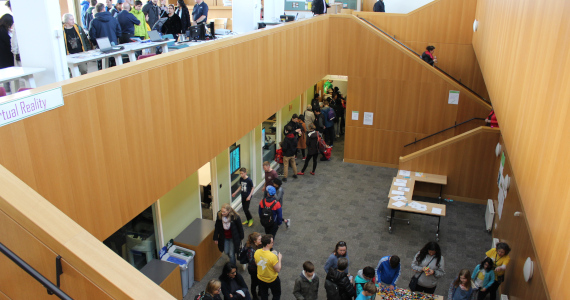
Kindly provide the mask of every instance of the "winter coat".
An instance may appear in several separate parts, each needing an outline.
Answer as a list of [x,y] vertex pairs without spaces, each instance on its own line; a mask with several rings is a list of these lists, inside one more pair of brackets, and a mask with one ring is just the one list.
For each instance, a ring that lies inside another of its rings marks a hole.
[[[188,8],[185,5],[184,7],[180,7],[176,10],[175,14],[176,14],[180,17],[181,21],[181,27],[182,25],[181,31],[182,33],[186,33],[187,29],[188,31],[191,25],[190,16]],[[180,9],[182,9],[181,13],[180,10]]]
[[[230,230],[232,234],[232,238],[234,245],[234,251],[238,252],[240,243],[244,238],[244,233],[242,223],[239,215],[235,215],[233,220],[231,222]],[[218,212],[218,217],[215,224],[215,229],[213,237],[213,241],[218,241],[218,248],[222,253],[224,250],[224,244],[225,238],[223,225],[222,220],[221,211]]]
[[83,16],[82,22],[84,26],[84,28],[90,28],[90,24],[92,21],[94,17],[93,14],[94,7],[88,7],[85,14]]
[[[325,12],[325,4],[323,0],[313,0],[312,3],[312,7],[311,11],[317,15],[326,13]],[[327,3],[326,6],[328,8],[330,7]]]
[[314,124],[316,128],[316,130],[322,133],[322,131],[323,133],[325,128],[324,117],[322,110],[321,113],[317,115],[316,113],[315,115],[315,119]]
[[135,9],[131,9],[130,13],[131,13],[141,22],[140,25],[135,25],[135,29],[134,36],[141,37],[143,37],[143,39],[147,39],[149,38],[147,30],[147,26],[145,16],[143,12]]
[[319,154],[318,153],[318,135],[317,131],[312,131],[308,133],[307,144],[308,151],[307,152],[307,156]]
[[373,9],[373,11],[376,12],[385,12],[385,5],[383,1],[384,0],[379,0],[374,4]]
[[134,35],[135,25],[140,25],[141,21],[136,17],[128,11],[124,10],[119,13],[116,19],[118,20],[119,24],[121,27],[122,33],[126,33],[132,35]]
[[162,27],[161,32],[164,34],[172,34],[176,36],[181,33],[181,30],[182,26],[181,21],[178,15],[174,14],[166,20]]
[[[336,269],[331,267],[327,273],[326,280],[328,280],[335,284],[338,288],[338,290],[342,300],[349,300],[356,296],[356,293],[354,287],[350,281],[348,277],[347,273],[341,272]],[[328,295],[330,292],[330,287],[327,291]],[[325,290],[327,287],[325,285]]]
[[301,134],[298,139],[297,148],[300,149],[305,149],[307,148],[306,141],[306,133],[307,129],[305,123],[302,121],[300,119],[298,124],[301,126]]
[[310,282],[309,280],[305,275],[305,271],[302,271],[301,274],[295,281],[293,293],[297,300],[318,300],[319,279],[315,272],[313,275],[313,277]]
[[272,209],[273,215],[274,224],[278,226],[282,224],[283,220],[282,215],[282,211],[281,204],[274,198],[276,197],[269,196],[265,199],[262,199],[258,207],[258,214],[261,218],[262,213],[262,209],[263,205],[267,207],[271,207],[271,206],[275,200],[275,204]]
[[328,106],[326,106],[321,109],[321,116],[323,116],[324,124],[326,128],[330,128],[330,127],[334,126],[334,118],[333,120],[329,120],[328,114],[329,116],[329,110],[333,109],[332,108]]
[[[231,293],[231,281],[235,281],[242,291],[248,296],[249,292],[248,288],[242,276],[238,273],[237,272],[235,278],[232,279],[226,276],[220,276],[219,279],[221,283],[221,292],[224,296],[224,300],[237,299],[244,299],[246,298],[242,298],[240,297],[242,296],[237,293]],[[234,295],[231,298],[230,295]]]
[[149,16],[148,23],[152,31],[154,24],[159,20],[161,12],[161,9],[150,0],[143,6],[142,11],[144,14]]
[[89,38],[94,45],[97,45],[96,39],[103,37],[108,37],[110,42],[116,45],[118,44],[118,37],[121,36],[121,28],[117,20],[118,19],[113,18],[109,12],[100,12],[95,15],[95,18],[91,21],[89,29]]
[[11,50],[11,38],[8,31],[4,27],[0,28],[0,69],[4,68],[13,67],[14,65],[14,56]]
[[290,133],[288,134],[283,142],[283,147],[282,145],[283,153],[284,157],[290,157],[294,156],[297,150],[298,139],[297,138],[296,132],[294,133]]
[[[437,286],[437,280],[445,275],[444,261],[444,257],[442,255],[441,257],[439,265],[437,265],[437,258],[428,254],[426,256],[421,263],[417,264],[417,256],[419,255],[419,251],[414,257],[412,264],[412,269],[423,273],[414,272],[413,276],[417,277],[419,276],[418,283],[421,286],[427,288],[432,288]],[[429,262],[429,268],[435,272],[432,276],[427,276],[422,272],[424,272],[423,268],[427,266]],[[418,275],[422,274],[421,276]]]

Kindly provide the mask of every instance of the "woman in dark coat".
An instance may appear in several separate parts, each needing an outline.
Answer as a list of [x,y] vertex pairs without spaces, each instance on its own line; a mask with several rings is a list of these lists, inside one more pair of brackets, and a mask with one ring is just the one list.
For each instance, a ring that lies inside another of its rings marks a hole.
[[302,170],[296,175],[303,175],[311,159],[313,160],[313,167],[310,173],[311,175],[315,175],[315,171],[317,166],[317,158],[319,153],[318,148],[318,133],[315,129],[315,124],[309,124],[308,127],[309,132],[307,134],[307,143],[306,141],[308,151],[307,152],[307,156]]
[[12,15],[8,14],[4,14],[0,19],[0,69],[6,68],[14,66],[14,57],[11,51],[11,38],[10,34],[9,34],[14,23]]
[[237,269],[236,265],[228,262],[224,265],[222,273],[219,277],[219,279],[221,282],[221,292],[224,296],[224,300],[234,300],[244,299],[251,300],[248,288],[242,276],[237,273]]
[[244,237],[244,233],[241,220],[237,212],[232,208],[230,204],[224,204],[219,212],[218,211],[213,240],[217,244],[220,251],[226,253],[229,257],[232,264],[236,265],[236,252],[239,251],[240,242]]
[[181,21],[179,17],[175,12],[174,5],[170,4],[168,7],[168,17],[161,29],[162,34],[171,34],[173,35],[176,40],[181,32]]
[[183,0],[178,0],[178,7],[176,11],[176,13],[179,17],[181,20],[181,34],[185,34],[187,30],[189,30],[191,24],[189,11],[187,6]]

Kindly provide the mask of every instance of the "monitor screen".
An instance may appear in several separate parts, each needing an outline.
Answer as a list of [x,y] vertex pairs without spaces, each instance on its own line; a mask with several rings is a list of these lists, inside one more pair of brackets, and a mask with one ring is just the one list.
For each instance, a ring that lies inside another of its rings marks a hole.
[[266,132],[265,128],[262,128],[262,134],[261,132],[262,137],[261,135],[262,139],[260,140],[262,140],[262,144],[265,145],[266,143],[265,136]]
[[240,155],[240,145],[237,146],[237,147],[230,151],[230,169],[231,167],[230,173],[232,174],[238,170],[239,170],[241,166]]
[[200,35],[201,31],[199,26],[191,26],[189,30],[187,32],[187,37],[193,40],[198,40],[200,39]]

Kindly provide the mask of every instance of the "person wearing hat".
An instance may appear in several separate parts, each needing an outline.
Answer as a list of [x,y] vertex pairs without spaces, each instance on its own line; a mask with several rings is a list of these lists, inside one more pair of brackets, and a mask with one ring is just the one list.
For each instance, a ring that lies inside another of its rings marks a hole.
[[[124,0],[117,0],[116,4],[110,11],[112,17],[117,18],[118,14],[120,13],[123,8],[123,6]],[[129,6],[130,8],[130,5]]]
[[[282,216],[282,211],[281,204],[277,201],[275,197],[276,191],[275,187],[270,185],[266,187],[267,197],[261,200],[258,210],[260,221],[265,230],[265,233],[273,235],[274,238],[278,230],[283,221]],[[272,212],[270,216],[265,216],[264,210],[266,210],[266,208],[270,208],[271,212]]]

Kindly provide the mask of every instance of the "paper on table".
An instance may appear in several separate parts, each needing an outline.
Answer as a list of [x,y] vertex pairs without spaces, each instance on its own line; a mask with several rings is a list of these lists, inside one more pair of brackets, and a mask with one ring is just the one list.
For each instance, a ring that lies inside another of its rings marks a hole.
[[402,183],[406,184],[407,182],[407,180],[403,179],[396,179],[395,182],[400,183]]
[[404,170],[400,170],[399,173],[399,175],[406,176],[410,176],[411,174],[411,172],[409,171]]
[[392,206],[399,207],[401,207],[405,205],[406,203],[401,201],[397,201],[397,202],[392,203]]
[[437,208],[433,207],[431,212],[435,214],[440,214],[442,213],[442,209],[441,208]]
[[425,211],[427,210],[427,206],[414,201],[408,205],[413,208],[421,211]]
[[422,172],[415,172],[415,176],[418,177],[424,177],[424,173]]
[[396,182],[395,181],[394,186],[404,187],[407,185],[404,183]]
[[394,196],[390,198],[394,200],[396,201],[405,200],[408,200],[403,196]]
[[397,195],[404,195],[404,192],[400,191],[398,191],[392,190],[391,193]]
[[410,190],[410,188],[402,187],[398,187],[398,191],[409,192]]

